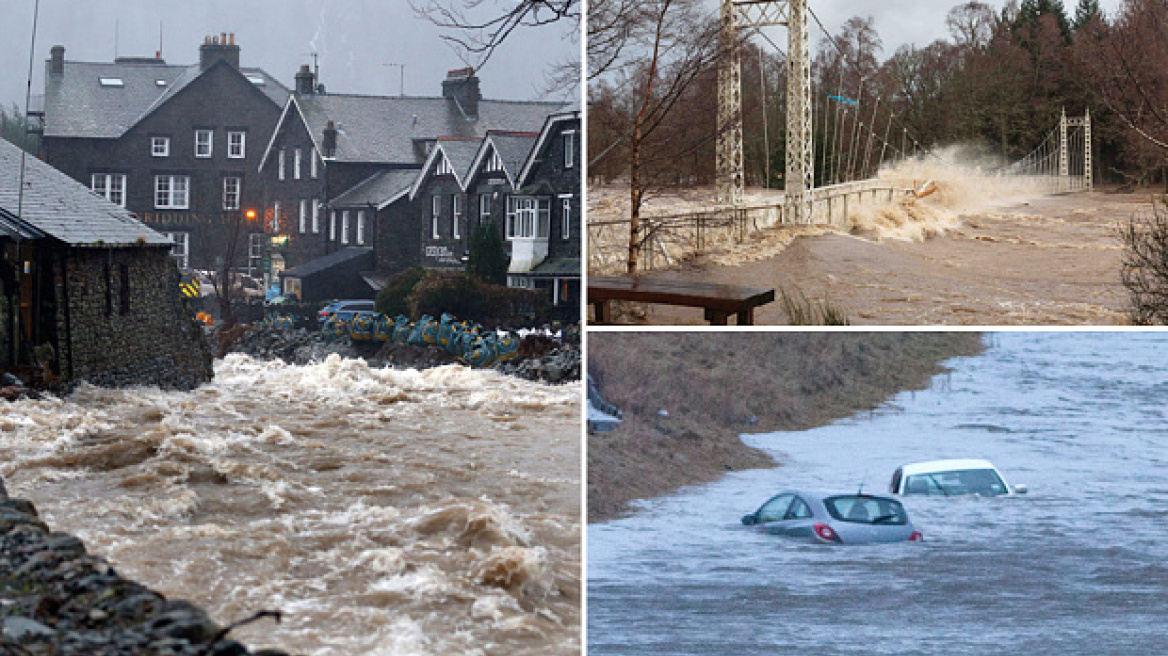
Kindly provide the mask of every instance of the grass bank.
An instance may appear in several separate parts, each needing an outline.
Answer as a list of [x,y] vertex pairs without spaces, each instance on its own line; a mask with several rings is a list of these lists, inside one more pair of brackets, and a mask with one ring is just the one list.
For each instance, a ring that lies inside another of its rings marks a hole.
[[740,433],[807,429],[875,407],[899,391],[925,388],[947,358],[979,354],[983,347],[978,332],[841,333],[837,332],[769,333],[701,333],[591,333],[588,348],[589,370],[605,399],[624,411],[625,422],[613,432],[588,436],[588,521],[610,519],[627,510],[629,501],[671,493],[681,486],[713,481],[729,470],[769,467],[776,464],[769,456],[740,442]]

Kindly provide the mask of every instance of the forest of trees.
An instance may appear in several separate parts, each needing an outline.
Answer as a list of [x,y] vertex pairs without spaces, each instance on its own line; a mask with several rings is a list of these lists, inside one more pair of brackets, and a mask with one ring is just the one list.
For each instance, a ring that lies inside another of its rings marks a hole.
[[[948,37],[922,47],[907,44],[886,57],[871,18],[852,17],[831,40],[821,38],[813,60],[817,184],[873,172],[883,158],[955,144],[974,145],[1002,163],[1018,159],[1038,145],[1057,124],[1063,108],[1069,116],[1093,115],[1096,181],[1168,186],[1168,25],[1168,0],[1125,0],[1116,15],[1103,15],[1097,0],[1080,0],[1072,12],[1059,0],[1013,0],[999,11],[978,0],[961,3],[947,12]],[[589,174],[593,182],[635,180],[634,190],[714,182],[717,100],[717,18],[701,0],[592,0],[589,18]],[[785,42],[776,44],[758,35],[745,35],[742,50],[742,94],[747,184],[780,187],[784,164]],[[829,163],[824,153],[850,151],[851,158]],[[828,96],[858,101],[856,106]]]

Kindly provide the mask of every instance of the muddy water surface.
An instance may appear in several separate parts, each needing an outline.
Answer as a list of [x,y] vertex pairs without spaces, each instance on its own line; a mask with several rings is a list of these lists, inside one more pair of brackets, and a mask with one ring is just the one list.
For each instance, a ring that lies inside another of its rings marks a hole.
[[310,654],[572,654],[580,652],[580,567],[579,386],[553,387],[454,366],[422,371],[370,370],[363,362],[336,358],[307,367],[268,363],[234,355],[218,363],[215,382],[191,393],[83,388],[66,400],[23,401],[0,408],[0,470],[12,494],[31,498],[54,529],[73,532],[125,574],[170,596],[192,599],[223,624],[264,608],[286,612],[282,625],[257,624],[232,634],[245,643]]

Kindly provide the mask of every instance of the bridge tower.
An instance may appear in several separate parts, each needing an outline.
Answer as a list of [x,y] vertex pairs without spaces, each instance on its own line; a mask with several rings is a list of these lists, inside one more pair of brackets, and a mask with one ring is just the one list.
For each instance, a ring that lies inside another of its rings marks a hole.
[[788,31],[787,72],[787,139],[785,181],[785,221],[795,223],[810,223],[812,214],[813,172],[811,90],[811,64],[808,33],[808,0],[722,0],[720,41],[717,170],[718,202],[738,206],[742,201],[744,190],[744,173],[742,137],[740,30],[779,25],[786,26]]

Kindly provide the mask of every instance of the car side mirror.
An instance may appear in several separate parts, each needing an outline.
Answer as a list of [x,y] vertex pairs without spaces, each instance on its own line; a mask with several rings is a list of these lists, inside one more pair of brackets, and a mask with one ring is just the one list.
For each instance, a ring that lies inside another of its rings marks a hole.
[[1014,487],[1014,494],[1026,494],[1028,491],[1028,487],[1024,484],[1016,484]]
[[757,515],[752,513],[753,514],[744,515],[741,519],[742,525],[753,525],[758,523]]

